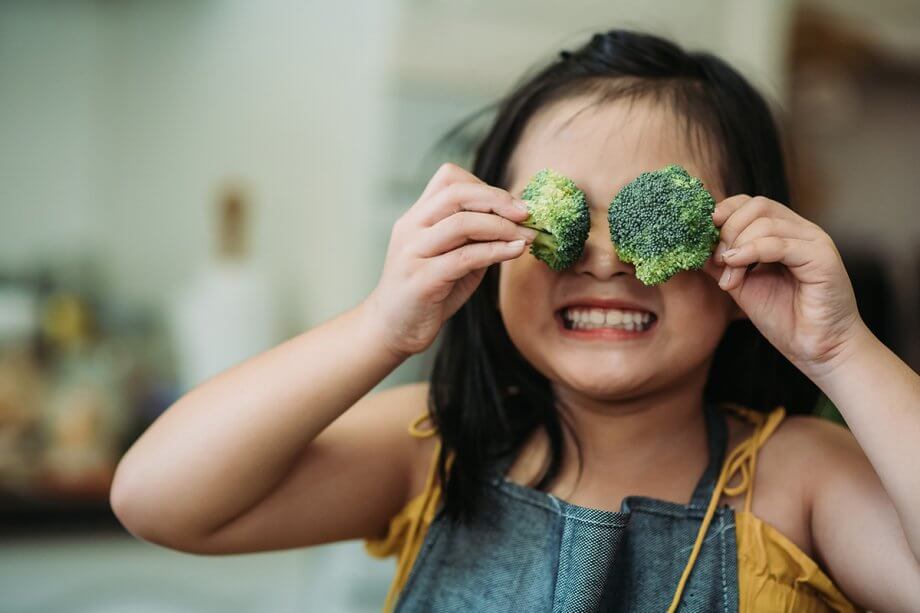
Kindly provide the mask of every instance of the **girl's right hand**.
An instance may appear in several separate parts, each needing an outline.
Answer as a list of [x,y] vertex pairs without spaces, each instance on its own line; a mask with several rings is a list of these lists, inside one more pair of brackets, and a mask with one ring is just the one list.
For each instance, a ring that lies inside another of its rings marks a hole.
[[508,191],[489,185],[458,166],[448,163],[441,166],[428,183],[420,198],[394,223],[380,281],[368,297],[369,317],[389,350],[403,358],[422,351],[432,344],[445,320],[455,313],[480,283],[489,265],[518,257],[536,236],[536,231],[520,225],[529,215],[525,203],[512,197]]

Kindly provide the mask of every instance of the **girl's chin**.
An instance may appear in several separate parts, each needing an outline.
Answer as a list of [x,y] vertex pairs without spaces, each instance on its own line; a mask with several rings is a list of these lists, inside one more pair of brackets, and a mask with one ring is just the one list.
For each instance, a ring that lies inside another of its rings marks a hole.
[[591,372],[559,372],[558,382],[571,390],[598,399],[611,399],[633,394],[647,383],[647,373],[642,373],[635,371],[635,367],[622,369],[600,368],[595,365],[591,368]]
[[600,352],[562,349],[556,357],[554,366],[558,372],[564,372],[572,378],[587,381],[620,381],[624,383],[644,378],[649,375],[660,366],[651,356],[645,353],[627,353],[609,349],[604,352]]

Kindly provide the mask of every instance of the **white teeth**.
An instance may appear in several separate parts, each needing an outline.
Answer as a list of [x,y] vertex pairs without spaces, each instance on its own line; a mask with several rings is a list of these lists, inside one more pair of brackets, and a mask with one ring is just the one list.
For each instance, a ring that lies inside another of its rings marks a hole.
[[616,309],[582,308],[568,308],[563,311],[563,317],[573,329],[592,329],[602,327],[614,328],[628,330],[642,330],[648,327],[652,319],[652,314],[647,312],[627,311]]
[[600,309],[592,309],[590,312],[590,323],[598,325],[605,323],[606,316],[604,311]]

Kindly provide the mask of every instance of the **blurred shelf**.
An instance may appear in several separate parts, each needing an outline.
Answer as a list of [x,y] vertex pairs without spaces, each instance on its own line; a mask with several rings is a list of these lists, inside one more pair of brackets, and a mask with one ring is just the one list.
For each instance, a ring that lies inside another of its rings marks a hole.
[[87,498],[48,498],[26,497],[0,492],[0,539],[19,538],[28,538],[32,536],[83,533],[127,533],[112,511],[107,499]]

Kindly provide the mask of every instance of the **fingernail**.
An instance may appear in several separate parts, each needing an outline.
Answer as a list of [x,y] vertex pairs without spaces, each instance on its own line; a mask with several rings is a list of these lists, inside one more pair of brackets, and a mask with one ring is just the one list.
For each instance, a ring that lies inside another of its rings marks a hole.
[[736,248],[734,248],[726,251],[722,254],[723,262],[726,257],[730,257],[738,253],[740,249]]
[[719,282],[719,286],[724,288],[730,283],[732,270],[729,266],[723,272],[720,278]]
[[515,240],[508,243],[508,246],[510,250],[517,250],[521,248],[522,248],[525,242],[523,239],[517,239],[519,240]]
[[514,199],[513,203],[515,207],[522,211],[527,212],[529,212],[529,210],[526,202],[522,200],[518,199]]
[[726,248],[725,242],[720,241],[715,252],[715,261],[718,262],[722,261],[722,255]]
[[538,233],[536,230],[529,228],[522,228],[521,230],[523,237],[526,241],[532,241],[536,238]]

